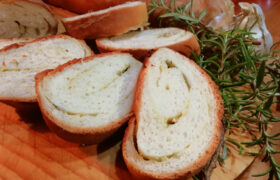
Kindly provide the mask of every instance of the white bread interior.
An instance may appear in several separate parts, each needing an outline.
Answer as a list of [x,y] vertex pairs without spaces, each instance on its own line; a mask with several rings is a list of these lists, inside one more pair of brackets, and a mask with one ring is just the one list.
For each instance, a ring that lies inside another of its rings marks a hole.
[[150,29],[139,31],[135,31],[129,32],[125,34],[120,35],[111,37],[101,38],[97,40],[103,46],[105,46],[117,49],[155,49],[160,47],[164,47],[184,41],[188,39],[192,36],[192,33],[186,31],[182,29],[169,27],[167,28],[162,28]]
[[42,2],[38,0],[32,0],[34,1],[26,0],[11,0],[7,1],[0,1],[0,38],[9,38],[32,37],[41,37],[47,35],[52,35],[56,34],[57,30],[57,21],[46,5]]
[[80,42],[80,41],[70,37],[62,35],[57,36],[53,36],[25,43],[17,44],[12,45],[0,50],[0,99],[3,100],[26,101],[36,101],[35,86],[35,82],[34,77],[36,73],[46,69],[55,68],[57,65],[65,63],[70,60],[77,58],[85,57],[91,55],[91,50],[85,44]]
[[[136,119],[136,125],[133,133],[127,132],[124,138],[123,145],[123,155],[128,168],[132,173],[137,175],[141,174],[145,177],[149,177],[163,179],[171,179],[196,172],[201,168],[206,165],[217,148],[221,133],[222,102],[217,89],[209,76],[200,69],[195,63],[183,56],[167,48],[161,48],[154,53],[149,59],[145,61],[144,69],[140,75],[135,98],[134,110]],[[132,131],[130,125],[127,131]],[[134,146],[131,141],[135,141]],[[134,133],[135,138],[131,137]],[[134,154],[137,150],[138,154]]]
[[[76,134],[95,134],[95,128],[102,130],[103,127],[115,129],[110,125],[126,118],[131,112],[134,93],[139,71],[142,67],[142,63],[138,61],[128,54],[116,53],[104,54],[87,58],[80,61],[72,62],[62,65],[45,76],[36,85],[39,103],[45,117],[57,126],[68,132]],[[79,143],[83,142],[82,138]]]

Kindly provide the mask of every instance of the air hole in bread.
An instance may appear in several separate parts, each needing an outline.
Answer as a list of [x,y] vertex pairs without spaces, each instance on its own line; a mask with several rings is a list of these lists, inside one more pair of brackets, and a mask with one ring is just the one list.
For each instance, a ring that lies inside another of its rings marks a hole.
[[185,83],[187,85],[189,92],[191,88],[191,87],[189,82],[185,74],[183,74],[183,76]]
[[174,117],[168,118],[167,121],[168,126],[169,125],[173,125],[177,123],[182,116],[183,115],[181,111],[179,114]]
[[40,34],[40,32],[39,28],[35,28],[36,33],[39,37]]
[[129,64],[124,67],[126,68],[124,68],[120,71],[118,73],[119,76],[123,75],[123,74],[129,70],[130,66]]
[[164,38],[170,37],[172,34],[170,32],[167,32],[160,34],[156,37],[161,38],[163,37]]
[[172,61],[166,60],[166,64],[169,70],[169,68],[172,68],[176,68],[176,67],[173,63]]
[[149,159],[144,157],[143,156],[143,160],[148,161],[149,161]]
[[170,89],[169,85],[166,85],[165,89],[168,90]]

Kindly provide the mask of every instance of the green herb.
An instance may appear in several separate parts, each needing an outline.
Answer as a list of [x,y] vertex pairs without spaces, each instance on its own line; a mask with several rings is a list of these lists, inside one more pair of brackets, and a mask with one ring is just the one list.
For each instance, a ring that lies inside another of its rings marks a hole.
[[[280,145],[274,141],[280,139],[280,133],[272,135],[268,133],[268,126],[273,122],[280,122],[280,117],[275,117],[271,109],[272,105],[277,103],[276,96],[280,97],[278,84],[280,77],[280,61],[277,55],[280,51],[273,47],[270,54],[265,55],[261,55],[255,52],[255,47],[261,43],[252,38],[253,33],[248,30],[235,29],[230,31],[219,33],[214,32],[211,28],[205,26],[201,21],[208,12],[203,10],[197,18],[192,10],[192,1],[182,7],[177,7],[176,0],[171,0],[170,4],[166,5],[164,0],[153,0],[150,6],[150,13],[159,13],[159,26],[175,26],[182,27],[194,33],[199,41],[201,48],[201,54],[199,55],[192,53],[192,57],[198,65],[206,71],[218,85],[224,102],[224,108],[225,112],[224,117],[226,121],[225,126],[226,131],[232,132],[237,127],[252,134],[257,131],[261,134],[251,142],[238,143],[232,139],[226,137],[226,141],[233,144],[239,148],[239,153],[243,153],[243,146],[262,146],[261,152],[246,152],[246,154],[253,155],[264,155],[264,161],[270,161],[270,167],[266,172],[252,176],[262,176],[268,174],[270,179],[280,179],[280,165],[274,160],[274,155],[280,153],[275,147]],[[222,155],[225,159],[226,152]],[[276,43],[275,46],[279,45],[280,43]]]

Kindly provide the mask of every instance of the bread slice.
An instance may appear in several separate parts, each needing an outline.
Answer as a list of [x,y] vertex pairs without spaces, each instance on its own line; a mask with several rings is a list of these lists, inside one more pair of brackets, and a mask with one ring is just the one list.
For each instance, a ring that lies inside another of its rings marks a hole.
[[128,31],[137,29],[147,24],[148,18],[146,4],[142,2],[137,1],[135,2],[129,2],[106,9],[85,14],[73,17],[65,18],[63,20],[67,33],[74,37],[82,39],[93,39],[97,38],[110,36],[117,35],[128,32]]
[[175,179],[183,177],[188,177],[198,172],[209,161],[216,150],[220,140],[222,131],[222,125],[223,109],[222,100],[217,87],[208,75],[197,65],[192,61],[176,52],[166,48],[161,48],[145,61],[143,68],[140,73],[135,94],[134,110],[135,116],[130,121],[123,140],[122,151],[125,162],[130,172],[137,177],[160,179]]
[[77,40],[68,36],[62,35],[58,35],[54,36],[51,36],[40,38],[30,42],[28,42],[13,44],[2,49],[0,49],[0,100],[16,101],[27,102],[36,102],[35,86],[35,82],[34,77],[36,73],[46,69],[54,68],[58,65],[66,62],[75,58],[79,58],[88,56],[92,55],[92,52],[88,46],[82,41]]
[[53,35],[57,33],[57,21],[50,10],[46,4],[39,0],[10,0],[6,1],[0,1],[0,10],[1,14],[0,19],[0,38],[12,38],[31,37],[35,38],[36,37],[40,37],[48,35]]
[[131,32],[117,36],[97,39],[96,42],[98,48],[101,52],[120,51],[124,52],[128,52],[134,55],[138,59],[144,60],[144,58],[151,54],[152,50],[158,49],[162,47],[167,47],[179,52],[187,56],[190,56],[190,50],[198,54],[200,51],[200,47],[198,42],[193,34],[182,29],[170,27],[169,28],[147,29],[147,30]]
[[40,108],[46,122],[50,129],[57,133],[61,137],[67,140],[79,143],[87,144],[98,143],[102,141],[111,135],[122,125],[127,121],[132,114],[132,105],[134,92],[138,74],[143,64],[128,54],[118,53],[109,53],[72,61],[58,67],[52,71],[45,71],[36,75],[36,91]]

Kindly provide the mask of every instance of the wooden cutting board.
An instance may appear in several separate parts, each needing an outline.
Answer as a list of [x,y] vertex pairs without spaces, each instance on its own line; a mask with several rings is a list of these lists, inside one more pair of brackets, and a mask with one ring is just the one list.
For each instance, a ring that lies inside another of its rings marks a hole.
[[[132,179],[123,161],[121,153],[121,141],[125,126],[119,130],[113,137],[102,143],[97,145],[91,145],[85,146],[65,141],[49,131],[42,118],[39,110],[36,105],[29,107],[25,104],[20,108],[17,109],[11,106],[0,102],[0,179],[27,179],[31,180],[44,179],[98,179],[102,180],[111,179]],[[228,145],[229,149],[229,157],[225,162],[223,167],[218,164],[210,179],[233,179],[237,177],[253,162],[254,158],[250,156],[239,156],[234,146]],[[232,139],[250,141],[248,134],[241,133],[229,135]],[[250,151],[259,151],[258,146]]]

